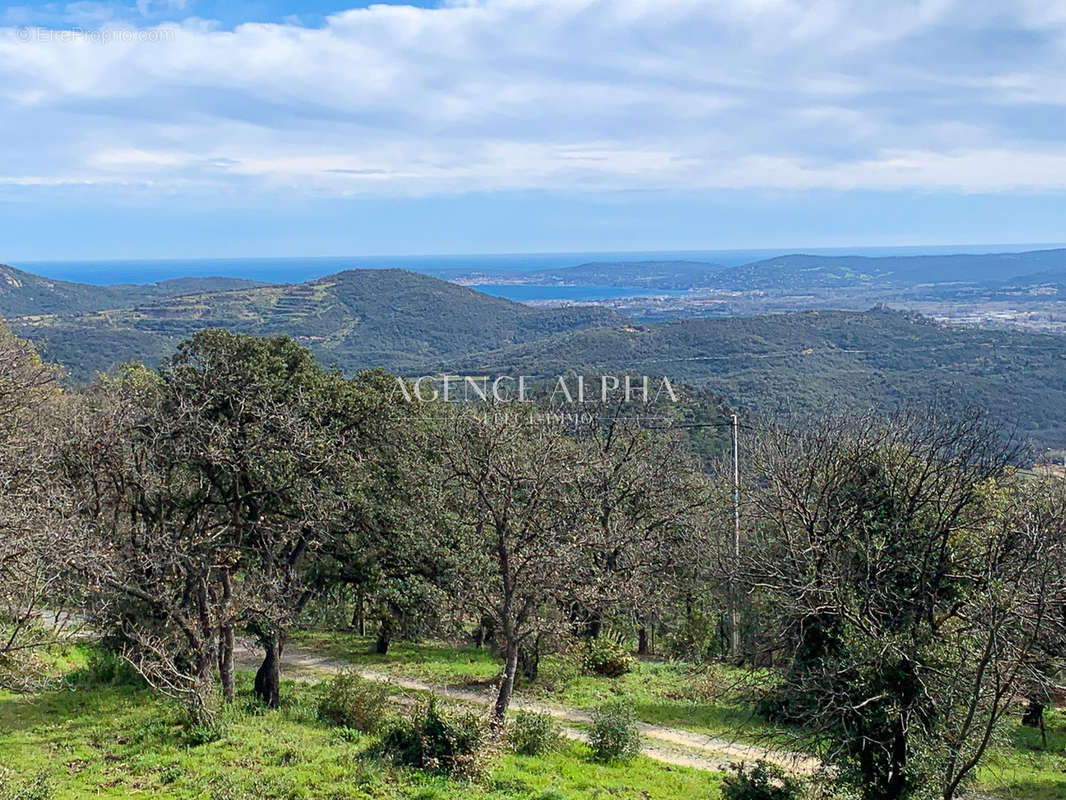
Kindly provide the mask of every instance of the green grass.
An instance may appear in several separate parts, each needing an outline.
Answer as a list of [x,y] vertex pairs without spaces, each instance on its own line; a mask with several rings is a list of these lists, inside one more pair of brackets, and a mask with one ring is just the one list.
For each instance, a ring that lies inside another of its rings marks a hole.
[[1024,798],[1028,800],[1062,800],[1066,795],[1066,712],[1060,709],[1047,713],[1047,750],[1043,748],[1039,731],[1019,725],[1013,726],[1007,733],[1007,741],[1003,742],[979,770],[978,781],[982,789],[1004,798]]
[[500,673],[500,661],[485,651],[472,647],[435,642],[418,642],[395,641],[391,644],[387,655],[382,656],[373,652],[374,638],[340,632],[304,631],[293,634],[293,640],[307,649],[355,664],[405,676],[415,677],[443,685],[467,685],[492,682]]
[[[753,714],[748,688],[753,680],[744,671],[721,665],[694,666],[675,662],[641,662],[633,672],[616,679],[581,675],[573,665],[565,665],[557,659],[546,659],[541,666],[541,682],[521,687],[517,696],[541,699],[579,709],[590,709],[607,699],[623,695],[633,703],[641,720],[737,741],[789,748],[793,738],[787,729],[768,724]],[[341,632],[302,633],[298,638],[305,647],[388,672],[450,685],[486,685],[498,677],[501,668],[499,660],[476,648],[435,643],[396,643],[386,657],[372,654],[372,639]],[[999,797],[1032,800],[1061,800],[1066,797],[1066,711],[1053,711],[1048,717],[1048,750],[1042,750],[1039,732],[1013,723],[978,773],[979,789]]]
[[[676,662],[641,661],[633,671],[616,679],[581,674],[574,663],[554,657],[543,659],[537,683],[520,685],[516,696],[543,700],[588,711],[606,700],[622,695],[633,703],[642,721],[740,741],[786,746],[789,738],[787,729],[771,725],[753,714],[748,690],[752,679],[748,672],[716,664],[697,666]],[[418,643],[400,642],[393,644],[385,657],[372,653],[373,639],[343,632],[303,632],[296,637],[302,646],[358,665],[445,685],[486,686],[500,676],[501,662],[482,649],[433,642]]]
[[[718,798],[720,775],[664,765],[642,758],[626,765],[603,765],[592,761],[585,745],[571,744],[548,756],[534,758],[497,753],[483,778],[469,782],[393,767],[375,756],[375,736],[344,736],[314,718],[315,686],[285,681],[281,710],[266,713],[250,699],[250,673],[239,673],[239,699],[226,717],[221,739],[196,746],[185,729],[179,708],[147,690],[123,686],[67,687],[31,695],[0,694],[0,796],[4,796],[4,780],[26,783],[38,776],[55,787],[55,798],[146,796],[214,800],[253,798],[354,798],[446,800],[577,800],[581,798]],[[585,709],[611,696],[624,695],[635,703],[642,720],[739,737],[735,725],[754,738],[761,729],[745,706],[736,671],[720,666],[701,669],[670,663],[643,663],[633,672],[615,680],[578,675],[547,662],[546,686],[524,692]],[[1066,712],[1049,713],[1047,750],[1042,749],[1038,731],[1013,725],[979,772],[979,789],[995,797],[1056,800],[1066,797]],[[481,651],[438,644],[399,644],[385,657],[369,654],[370,641],[341,634],[302,634],[302,644],[384,670],[455,684],[485,683],[498,675],[497,661]],[[75,645],[47,656],[54,673],[87,674],[88,649]]]
[[54,798],[123,798],[138,794],[151,797],[226,800],[245,798],[353,798],[444,800],[577,800],[585,798],[717,798],[720,775],[665,765],[642,758],[621,766],[593,763],[585,746],[576,743],[546,757],[533,758],[497,753],[482,779],[466,781],[392,767],[374,754],[375,736],[346,736],[314,719],[314,687],[285,681],[283,708],[273,713],[256,708],[249,695],[250,676],[242,673],[235,710],[226,714],[222,738],[206,744],[192,744],[177,707],[146,690],[118,686],[55,690],[31,695],[0,694],[0,764],[9,771],[0,779],[19,784],[39,778],[54,787]]

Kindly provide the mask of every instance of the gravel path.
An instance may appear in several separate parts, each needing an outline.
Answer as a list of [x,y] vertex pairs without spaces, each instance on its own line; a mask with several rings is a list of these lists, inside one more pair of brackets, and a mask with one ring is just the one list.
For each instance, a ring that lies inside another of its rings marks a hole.
[[[739,743],[679,729],[640,722],[640,730],[645,739],[643,754],[659,762],[708,770],[720,771],[731,763],[745,763],[761,760],[778,764],[793,774],[811,774],[819,768],[819,761],[808,756]],[[356,672],[366,679],[389,684],[404,689],[430,693],[457,701],[485,706],[491,705],[494,696],[491,689],[479,691],[458,687],[444,686],[368,668],[358,668]],[[282,659],[284,677],[300,680],[315,681],[352,667],[348,661],[319,654],[292,644],[287,644]],[[588,737],[578,726],[589,724],[592,716],[587,712],[554,704],[515,697],[511,704],[512,709],[548,713],[563,723],[563,733],[567,738],[583,741]],[[261,658],[257,649],[240,645],[234,655],[238,669],[257,669]]]

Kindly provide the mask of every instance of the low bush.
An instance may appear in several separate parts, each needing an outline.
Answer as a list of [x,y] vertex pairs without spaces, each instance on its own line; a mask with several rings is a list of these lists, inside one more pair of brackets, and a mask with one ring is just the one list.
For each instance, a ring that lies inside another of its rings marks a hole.
[[317,715],[321,720],[331,724],[370,733],[380,730],[387,716],[389,700],[388,692],[384,686],[362,678],[353,672],[347,671],[335,676],[324,685],[317,704]]
[[537,680],[532,685],[532,689],[548,693],[561,692],[583,673],[583,659],[576,655],[567,653],[560,653],[543,658],[540,663]]
[[543,755],[557,748],[561,740],[561,726],[550,714],[525,711],[519,711],[510,722],[508,729],[508,740],[513,751],[521,755],[532,756]]
[[635,665],[636,660],[621,643],[606,637],[597,637],[588,642],[582,655],[582,668],[586,674],[610,677],[618,677],[631,671]]
[[803,784],[798,780],[790,777],[778,766],[763,761],[759,761],[749,768],[741,764],[733,764],[730,768],[730,774],[724,778],[721,791],[723,800],[800,800],[804,795]]
[[486,742],[487,727],[483,719],[473,713],[441,708],[435,700],[431,700],[425,712],[412,719],[397,720],[382,738],[382,749],[395,763],[458,776],[473,776],[481,772]]
[[184,734],[185,742],[192,747],[208,744],[218,741],[226,735],[229,729],[229,725],[225,720],[216,717],[209,720],[197,722],[190,722],[185,729]]
[[630,704],[622,700],[614,700],[599,706],[594,712],[589,737],[589,743],[596,759],[602,761],[624,761],[632,759],[640,753],[642,743],[635,711]]

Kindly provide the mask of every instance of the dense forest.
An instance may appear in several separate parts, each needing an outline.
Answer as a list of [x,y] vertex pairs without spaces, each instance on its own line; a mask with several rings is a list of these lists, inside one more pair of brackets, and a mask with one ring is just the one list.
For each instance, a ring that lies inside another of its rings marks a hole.
[[[75,759],[47,759],[37,775],[0,773],[5,797],[47,796],[48,782],[185,792],[176,796],[298,796],[260,783],[240,789],[203,773],[203,764],[270,734],[305,737],[271,762],[283,769],[336,752],[348,767],[308,767],[316,796],[411,796],[424,776],[437,776],[439,796],[531,797],[531,784],[492,778],[503,762],[528,771],[559,757],[561,730],[554,716],[514,700],[522,691],[586,702],[572,692],[586,678],[615,688],[578,731],[591,763],[625,765],[640,753],[649,711],[627,695],[626,675],[641,675],[682,704],[666,705],[679,728],[727,695],[737,704],[726,729],[746,716],[762,734],[768,757],[703,786],[728,800],[812,797],[882,800],[961,797],[988,784],[988,763],[1010,764],[1020,720],[1056,747],[1066,645],[1066,488],[1062,479],[1017,473],[1018,452],[993,420],[972,409],[960,414],[924,406],[890,413],[746,416],[736,427],[720,405],[680,419],[659,408],[616,401],[579,409],[515,403],[409,402],[404,380],[379,369],[348,376],[322,366],[295,340],[207,329],[190,336],[156,367],[127,365],[73,391],[25,340],[0,334],[0,718],[19,732],[1,742],[23,755],[35,740],[10,715],[44,714],[50,725],[75,724],[65,691],[83,704],[117,697],[151,713],[115,743],[100,721],[84,747],[175,753],[178,744],[202,755],[98,777]],[[483,669],[490,702],[484,715],[411,696],[397,703],[377,679],[347,668],[309,690],[282,680],[294,648],[343,628],[380,659],[425,641],[447,642],[463,656],[447,669]],[[78,672],[56,678],[56,653],[75,643],[92,654]],[[1058,792],[1061,773],[1034,774],[1032,767],[1004,778]],[[691,429],[714,430],[721,458],[695,457]],[[783,749],[805,752],[806,769],[778,767]],[[241,671],[245,645],[257,654],[253,677]],[[706,781],[685,771],[672,780]],[[727,446],[733,429],[739,461]]]

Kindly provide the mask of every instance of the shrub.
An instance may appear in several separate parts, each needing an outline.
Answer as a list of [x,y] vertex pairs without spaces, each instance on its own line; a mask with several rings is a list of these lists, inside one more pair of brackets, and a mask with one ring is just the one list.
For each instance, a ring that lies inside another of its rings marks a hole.
[[161,769],[158,775],[159,782],[163,785],[169,785],[178,781],[183,775],[183,769],[178,765],[173,764],[165,766]]
[[631,671],[635,664],[635,660],[623,645],[606,637],[598,637],[588,641],[581,660],[584,673],[613,677],[618,677]]
[[594,711],[589,740],[595,759],[602,761],[621,761],[630,760],[641,752],[641,738],[635,711],[629,703],[621,700],[615,700],[602,705]]
[[387,715],[389,696],[386,688],[379,684],[362,678],[353,672],[347,671],[335,676],[327,682],[317,704],[317,714],[320,719],[331,724],[370,733],[380,729]]
[[382,747],[395,763],[460,776],[471,776],[480,772],[486,736],[485,722],[474,713],[441,709],[435,700],[431,700],[425,712],[412,720],[398,721],[382,738]]
[[550,714],[525,711],[519,711],[510,723],[508,734],[509,742],[513,751],[521,755],[536,756],[545,754],[557,748],[561,738],[561,726]]
[[537,679],[534,683],[533,688],[549,692],[560,692],[583,673],[583,659],[571,654],[557,654],[542,659],[540,665]]
[[223,738],[228,731],[228,725],[224,720],[216,717],[210,719],[196,722],[190,721],[185,730],[184,737],[187,744],[193,747],[212,743]]
[[763,761],[759,761],[749,769],[741,764],[733,764],[730,768],[731,774],[725,777],[722,786],[722,800],[799,800],[803,795],[803,788],[801,782],[793,778],[788,777],[780,767]]
[[305,792],[294,779],[286,775],[264,776],[256,776],[250,781],[243,781],[235,777],[226,775],[214,780],[210,786],[210,800],[261,800],[266,797],[275,800],[299,800],[307,796]]

